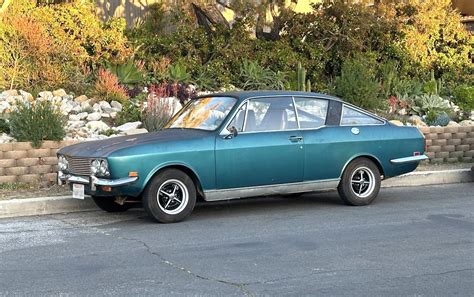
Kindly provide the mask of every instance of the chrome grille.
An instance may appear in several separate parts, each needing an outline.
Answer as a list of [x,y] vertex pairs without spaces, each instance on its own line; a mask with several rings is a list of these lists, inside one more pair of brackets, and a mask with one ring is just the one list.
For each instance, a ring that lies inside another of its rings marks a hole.
[[71,174],[77,175],[88,176],[90,175],[90,170],[91,160],[90,158],[66,156],[69,165],[68,170]]

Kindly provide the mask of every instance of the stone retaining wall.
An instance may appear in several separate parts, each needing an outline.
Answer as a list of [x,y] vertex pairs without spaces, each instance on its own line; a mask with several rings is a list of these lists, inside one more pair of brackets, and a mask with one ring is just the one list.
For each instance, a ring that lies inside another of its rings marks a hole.
[[[45,141],[39,149],[32,148],[30,143],[26,142],[21,142],[4,144],[0,144],[0,183],[11,183],[15,182],[32,183],[51,183],[56,181],[57,160],[56,153],[59,148],[78,142],[76,141],[63,141],[59,142],[49,141]],[[464,127],[460,126],[458,127],[419,127],[420,131],[425,135],[428,148],[426,155],[430,158],[429,163],[458,162],[474,162],[474,126],[470,126]]]
[[428,148],[426,154],[430,158],[429,163],[439,163],[470,162],[474,162],[474,126],[451,126],[449,127],[419,127],[420,131],[425,135]]
[[75,141],[63,141],[59,142],[51,141],[45,141],[40,148],[33,148],[29,142],[23,142],[0,144],[0,183],[11,183],[15,182],[30,183],[51,183],[56,181],[57,162],[56,151],[60,148],[77,142]]

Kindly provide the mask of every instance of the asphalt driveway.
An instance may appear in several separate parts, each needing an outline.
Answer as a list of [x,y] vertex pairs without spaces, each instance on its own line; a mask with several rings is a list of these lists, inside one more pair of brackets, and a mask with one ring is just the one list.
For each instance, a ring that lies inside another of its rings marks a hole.
[[230,295],[345,296],[470,296],[474,290],[474,183],[439,186],[382,189],[378,200],[369,207],[350,207],[341,205],[335,192],[306,195],[298,199],[262,198],[198,205],[191,217],[183,223],[164,225],[151,222],[142,210],[135,210],[122,214],[109,214],[97,211],[91,212],[0,220],[0,295],[59,295],[72,296],[95,295],[159,295],[226,296]]

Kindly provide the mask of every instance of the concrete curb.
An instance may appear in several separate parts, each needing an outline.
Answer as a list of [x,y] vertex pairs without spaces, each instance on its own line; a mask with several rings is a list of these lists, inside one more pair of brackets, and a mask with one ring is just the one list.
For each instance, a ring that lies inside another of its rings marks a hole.
[[91,198],[87,196],[84,200],[72,199],[71,196],[59,196],[57,197],[46,197],[36,198],[16,199],[0,201],[0,218],[41,215],[61,213],[98,210]]
[[[87,197],[83,200],[73,199],[69,196],[60,196],[58,197],[44,197],[38,198],[16,199],[0,201],[0,218],[41,215],[61,213],[76,212],[98,210],[91,198]],[[434,185],[458,183],[474,182],[474,172],[470,169],[462,169],[458,170],[424,171],[414,172],[389,179],[382,182],[382,187],[400,187]]]
[[388,179],[382,182],[382,187],[403,187],[414,186],[435,185],[446,184],[459,183],[474,182],[474,172],[470,169],[456,169],[452,170],[432,171],[417,171],[406,174],[393,178]]

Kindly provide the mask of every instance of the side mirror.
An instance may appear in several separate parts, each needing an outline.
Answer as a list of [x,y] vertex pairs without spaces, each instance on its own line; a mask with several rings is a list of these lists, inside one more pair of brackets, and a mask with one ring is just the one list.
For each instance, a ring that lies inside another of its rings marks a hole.
[[235,126],[231,126],[231,127],[227,129],[231,134],[230,134],[226,136],[225,135],[225,139],[228,139],[236,137],[238,135],[238,131],[236,127]]

